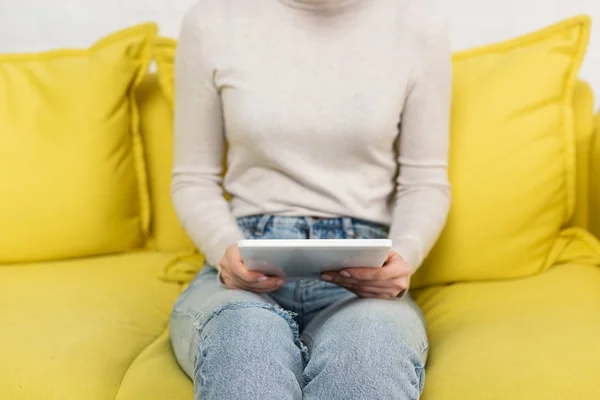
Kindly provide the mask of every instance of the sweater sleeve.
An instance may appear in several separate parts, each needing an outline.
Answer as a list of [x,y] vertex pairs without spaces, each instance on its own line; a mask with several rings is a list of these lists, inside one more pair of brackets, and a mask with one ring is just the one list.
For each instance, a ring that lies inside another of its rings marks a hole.
[[175,113],[174,164],[171,189],[174,208],[185,230],[199,250],[204,253],[209,264],[217,268],[226,248],[244,237],[223,194],[222,185],[222,163],[225,143],[220,95],[214,81],[215,67],[215,51],[218,47],[213,35],[202,35],[203,27],[197,9],[193,9],[184,17],[177,49],[175,67]]
[[397,179],[396,197],[390,234],[394,244],[394,250],[411,266],[413,274],[421,264],[437,240],[445,224],[450,204],[450,186],[448,180],[449,124],[451,96],[451,53],[445,24],[440,23],[425,33],[419,45],[418,53],[421,57],[412,77],[401,118],[398,154],[399,173]]

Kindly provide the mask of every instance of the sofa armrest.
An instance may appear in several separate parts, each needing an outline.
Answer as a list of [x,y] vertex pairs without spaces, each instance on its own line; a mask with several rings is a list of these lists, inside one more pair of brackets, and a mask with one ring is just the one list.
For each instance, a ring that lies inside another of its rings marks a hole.
[[590,212],[589,216],[590,220],[590,230],[595,236],[600,238],[600,112],[595,119],[595,129],[592,140],[591,153],[591,167],[589,183],[590,203]]

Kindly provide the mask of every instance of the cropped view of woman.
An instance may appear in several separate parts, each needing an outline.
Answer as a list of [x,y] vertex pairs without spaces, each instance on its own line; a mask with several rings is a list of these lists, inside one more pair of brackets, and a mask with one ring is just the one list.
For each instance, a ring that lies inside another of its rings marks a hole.
[[[171,318],[171,343],[179,364],[194,381],[196,399],[326,400],[345,399],[418,399],[424,384],[428,342],[422,315],[408,293],[411,275],[417,270],[443,230],[451,200],[447,173],[451,87],[451,57],[445,23],[427,2],[409,0],[200,0],[184,18],[176,56],[175,151],[172,191],[174,205],[183,227],[208,261],[176,303]],[[236,243],[241,239],[322,239],[391,238],[394,246],[382,268],[354,268],[323,274],[320,279],[286,281],[246,269]],[[232,196],[229,202],[223,197],[223,189]],[[226,150],[226,175],[222,159]]]

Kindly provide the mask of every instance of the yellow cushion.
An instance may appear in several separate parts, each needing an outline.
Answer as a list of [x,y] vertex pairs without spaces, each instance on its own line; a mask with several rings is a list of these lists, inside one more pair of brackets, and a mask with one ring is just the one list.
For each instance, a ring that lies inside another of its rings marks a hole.
[[148,173],[149,188],[152,201],[151,206],[152,213],[151,236],[149,247],[163,251],[186,251],[193,250],[194,246],[184,231],[173,207],[170,193],[171,173],[173,161],[173,113],[170,100],[168,101],[161,89],[156,75],[148,75],[140,85],[136,93],[140,111],[141,121],[140,127],[143,140]]
[[158,74],[161,86],[166,96],[170,101],[170,105],[173,105],[174,97],[174,66],[177,42],[177,41],[171,38],[163,37],[157,37],[155,41],[154,52],[154,56],[159,74]]
[[424,290],[414,296],[424,311],[430,337],[430,351],[423,400],[564,400],[568,399],[595,400],[600,396],[600,268],[593,266],[567,264],[555,267],[538,276],[501,282],[465,283]]
[[574,123],[576,147],[576,182],[577,186],[576,199],[576,205],[573,217],[569,225],[586,229],[589,229],[589,190],[590,168],[590,149],[595,126],[593,110],[594,104],[594,97],[591,87],[583,81],[579,81],[575,89],[575,95],[573,101]]
[[193,396],[193,382],[180,368],[172,353],[168,329],[150,346],[141,354],[131,366],[123,380],[116,400],[191,400]]
[[114,399],[127,372],[138,356],[166,329],[172,305],[181,290],[180,285],[164,283],[156,275],[169,260],[169,256],[151,252],[141,252],[124,255],[20,265],[0,268],[0,307],[2,311],[0,335],[0,399],[14,400],[49,399],[105,400]]
[[575,202],[575,145],[573,123],[572,101],[579,68],[586,50],[590,29],[590,18],[579,17],[514,40],[457,54],[454,58],[454,94],[452,110],[452,133],[450,175],[453,186],[453,202],[447,226],[432,253],[415,277],[414,286],[462,281],[498,279],[531,275],[553,264],[555,260],[548,258],[562,227],[572,218]]
[[0,55],[0,178],[0,192],[3,196],[0,205],[0,263],[56,259],[114,252],[143,246],[149,221],[149,204],[136,105],[134,101],[133,89],[145,74],[150,58],[152,41],[156,31],[155,24],[144,24],[113,34],[85,50],[61,50],[43,53],[19,55]]
[[590,192],[590,231],[600,238],[600,113],[598,115],[595,122],[595,130],[592,141],[591,161]]

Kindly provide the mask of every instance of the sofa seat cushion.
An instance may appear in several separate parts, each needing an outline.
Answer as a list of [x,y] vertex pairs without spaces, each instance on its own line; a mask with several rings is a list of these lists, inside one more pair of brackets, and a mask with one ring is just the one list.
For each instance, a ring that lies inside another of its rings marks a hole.
[[426,317],[430,339],[430,352],[423,400],[529,400],[533,399],[556,400],[572,399],[585,400],[598,399],[600,387],[600,268],[588,265],[567,264],[555,267],[540,275],[524,279],[490,283],[467,283],[427,289],[414,294]]
[[0,335],[0,399],[45,399],[78,400],[115,399],[124,376],[137,357],[166,330],[172,305],[181,290],[180,285],[162,282],[157,276],[172,256],[153,252],[141,252],[119,255],[72,260],[0,267],[0,309],[2,313]]
[[193,382],[180,368],[171,350],[169,331],[165,330],[161,336],[150,346],[145,349],[131,366],[123,380],[116,400],[193,400]]
[[[541,275],[524,279],[490,283],[467,283],[427,289],[413,293],[425,313],[430,337],[430,350],[423,400],[529,400],[533,399],[556,400],[572,399],[587,400],[598,400],[600,352],[600,267],[570,264],[555,267]],[[138,357],[123,380],[117,400],[158,399],[192,400],[192,382],[179,368],[170,348],[168,330]]]

